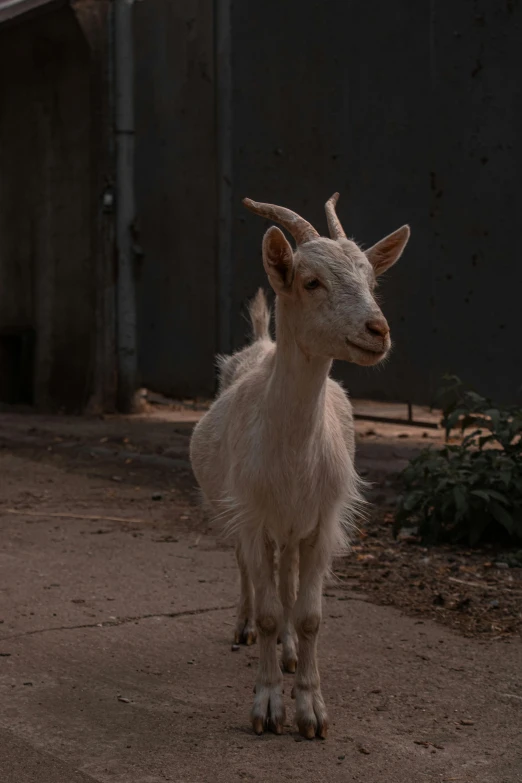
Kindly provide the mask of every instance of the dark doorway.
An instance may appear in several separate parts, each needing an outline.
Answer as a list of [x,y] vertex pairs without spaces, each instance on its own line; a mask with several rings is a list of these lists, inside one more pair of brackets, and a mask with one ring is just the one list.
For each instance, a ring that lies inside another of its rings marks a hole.
[[27,405],[33,405],[34,372],[35,334],[33,329],[20,329],[0,334],[0,402],[14,405],[18,404]]

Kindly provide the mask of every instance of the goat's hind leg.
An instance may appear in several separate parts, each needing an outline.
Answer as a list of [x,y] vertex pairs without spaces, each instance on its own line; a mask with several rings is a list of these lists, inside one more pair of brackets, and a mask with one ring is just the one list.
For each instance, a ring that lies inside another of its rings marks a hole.
[[295,673],[297,665],[297,639],[293,621],[293,611],[297,593],[298,571],[298,547],[287,546],[281,554],[279,573],[279,587],[284,616],[282,630],[280,636],[282,644],[282,661],[283,669],[290,673]]
[[242,551],[240,541],[236,546],[236,556],[240,574],[240,596],[234,640],[236,644],[242,643],[247,645],[251,645],[255,643],[257,636],[255,621],[254,596],[254,588]]

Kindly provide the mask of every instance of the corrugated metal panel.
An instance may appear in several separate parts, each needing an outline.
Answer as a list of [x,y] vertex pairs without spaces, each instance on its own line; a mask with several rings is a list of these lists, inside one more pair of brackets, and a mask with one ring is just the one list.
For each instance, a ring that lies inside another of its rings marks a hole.
[[139,222],[139,243],[144,252],[137,285],[139,369],[143,385],[171,396],[209,395],[214,389],[214,355],[217,349],[216,260],[218,213],[216,178],[214,35],[214,3],[209,0],[190,0],[180,3],[169,0],[149,0],[135,5],[136,107],[136,181]]

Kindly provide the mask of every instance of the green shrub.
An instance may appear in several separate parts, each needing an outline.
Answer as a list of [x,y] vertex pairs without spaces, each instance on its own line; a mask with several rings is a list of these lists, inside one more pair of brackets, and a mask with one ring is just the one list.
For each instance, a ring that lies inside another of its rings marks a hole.
[[[443,417],[441,423],[446,432],[446,444],[443,449],[424,449],[418,457],[414,458],[400,476],[402,490],[395,519],[395,534],[404,526],[416,528],[423,541],[429,543],[444,541],[464,542],[473,546],[485,539],[490,540],[520,542],[522,537],[522,408],[495,406],[490,400],[464,388],[458,378],[450,377],[443,392]],[[462,439],[455,445],[448,443],[449,434],[456,429],[461,431]]]

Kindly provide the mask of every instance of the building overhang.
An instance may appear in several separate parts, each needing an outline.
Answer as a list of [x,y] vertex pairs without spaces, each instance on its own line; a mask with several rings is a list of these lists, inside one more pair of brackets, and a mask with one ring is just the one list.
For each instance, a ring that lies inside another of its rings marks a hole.
[[68,4],[68,0],[0,0],[0,25],[4,23],[29,17],[43,11],[48,11]]

